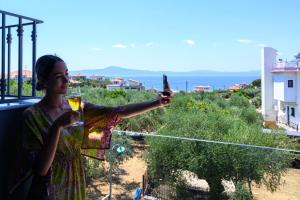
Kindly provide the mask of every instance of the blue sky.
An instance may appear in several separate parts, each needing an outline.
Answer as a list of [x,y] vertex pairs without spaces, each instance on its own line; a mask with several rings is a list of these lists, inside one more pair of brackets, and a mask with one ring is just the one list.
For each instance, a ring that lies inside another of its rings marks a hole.
[[[265,45],[274,47],[279,50],[280,57],[290,59],[300,50],[300,36],[299,15],[300,1],[294,0],[205,0],[109,0],[105,1],[99,0],[74,1],[68,0],[61,1],[55,0],[0,0],[0,9],[43,20],[44,24],[38,25],[38,56],[45,54],[57,54],[65,60],[71,70],[98,68],[103,68],[109,66],[121,66],[134,69],[167,70],[176,71],[188,71],[205,69],[223,71],[239,71],[258,70],[260,66],[260,48]],[[25,52],[24,64],[30,69],[30,39],[29,30],[25,34],[26,40],[24,44]],[[17,41],[16,35],[13,41]],[[14,60],[13,65],[17,65]]]

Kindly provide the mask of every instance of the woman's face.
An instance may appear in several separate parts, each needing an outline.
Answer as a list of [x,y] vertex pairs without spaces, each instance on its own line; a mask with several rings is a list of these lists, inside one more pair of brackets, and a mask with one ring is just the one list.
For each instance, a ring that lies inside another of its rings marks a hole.
[[46,82],[46,86],[45,86],[47,93],[56,94],[65,94],[67,91],[69,78],[68,75],[68,69],[65,63],[63,62],[59,62],[55,63],[54,67],[51,73],[49,74],[48,79]]

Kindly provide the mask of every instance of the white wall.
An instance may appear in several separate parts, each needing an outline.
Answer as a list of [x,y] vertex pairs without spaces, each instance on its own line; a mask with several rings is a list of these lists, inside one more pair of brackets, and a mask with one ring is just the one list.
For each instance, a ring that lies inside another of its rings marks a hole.
[[[296,102],[297,100],[297,83],[298,85],[297,78],[297,74],[295,73],[290,73],[284,72],[282,73],[273,73],[273,79],[274,95],[274,99],[279,100],[286,102]],[[293,80],[293,86],[292,88],[288,87],[288,80]]]
[[138,86],[141,84],[138,82],[133,80],[129,80],[127,81],[129,86]]
[[[297,90],[296,91],[297,86],[296,77],[296,73],[284,73],[285,85],[284,83],[285,89],[284,87],[285,92],[284,97],[285,97],[285,101],[288,102],[296,102],[296,98]],[[293,88],[289,88],[288,85],[288,80],[293,80]]]
[[274,95],[274,99],[282,101],[284,101],[284,77],[282,73],[273,73],[273,81]]
[[274,111],[273,104],[275,103],[273,100],[273,96],[274,91],[273,86],[273,79],[272,68],[276,62],[277,50],[274,49],[270,47],[264,47],[263,49],[262,47],[261,58],[261,73],[262,93],[262,114],[265,120],[268,121],[275,121],[276,119],[276,112]]

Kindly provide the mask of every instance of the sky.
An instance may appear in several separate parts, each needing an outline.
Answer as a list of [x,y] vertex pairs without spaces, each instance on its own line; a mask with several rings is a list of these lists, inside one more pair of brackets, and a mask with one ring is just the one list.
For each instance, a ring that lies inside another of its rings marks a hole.
[[[260,69],[261,55],[261,47],[270,46],[278,50],[279,58],[292,59],[294,55],[300,51],[299,0],[163,0],[72,0],[25,0],[0,0],[0,9],[38,19],[43,20],[43,24],[38,25],[37,50],[37,55],[56,54],[64,59],[70,70],[105,68],[109,66],[119,66],[134,69],[181,71],[205,70],[228,71],[251,71]],[[24,62],[25,68],[31,69],[30,27],[26,27],[24,37]],[[17,37],[14,32],[13,38],[14,46],[17,47]],[[13,58],[13,67],[17,65],[17,59]],[[13,56],[17,55],[16,49]]]

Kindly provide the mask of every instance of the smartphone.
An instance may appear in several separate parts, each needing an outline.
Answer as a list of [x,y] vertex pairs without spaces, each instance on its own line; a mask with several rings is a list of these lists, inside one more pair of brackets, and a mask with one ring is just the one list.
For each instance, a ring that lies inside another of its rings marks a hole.
[[168,95],[170,92],[170,87],[168,82],[167,77],[166,75],[163,75],[163,93],[164,95]]

